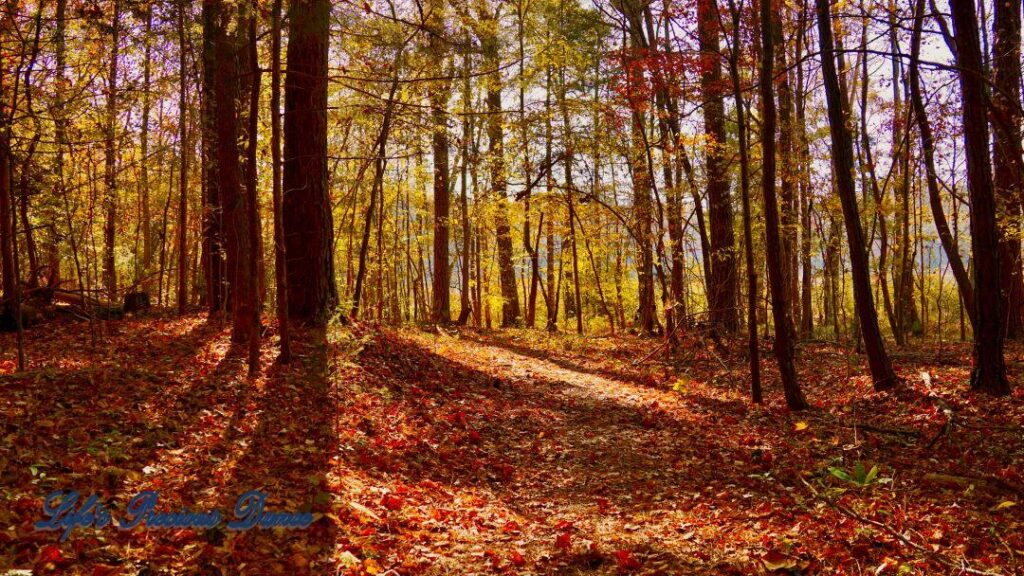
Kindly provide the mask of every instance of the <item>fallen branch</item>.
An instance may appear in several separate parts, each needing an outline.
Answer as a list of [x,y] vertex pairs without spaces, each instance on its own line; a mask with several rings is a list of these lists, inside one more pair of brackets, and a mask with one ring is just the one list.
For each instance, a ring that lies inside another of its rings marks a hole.
[[906,545],[924,554],[933,560],[947,567],[958,570],[963,573],[984,576],[1002,576],[1001,573],[975,569],[966,564],[966,560],[957,561],[915,542],[887,524],[866,517],[841,504],[837,501],[827,497],[819,492],[801,476],[800,481],[809,489],[813,497],[825,503],[832,508],[849,517],[858,521],[883,530]]

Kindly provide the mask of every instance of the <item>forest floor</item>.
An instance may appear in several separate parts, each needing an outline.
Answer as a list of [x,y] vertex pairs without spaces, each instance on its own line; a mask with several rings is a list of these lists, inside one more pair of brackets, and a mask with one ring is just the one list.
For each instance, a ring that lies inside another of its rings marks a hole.
[[[14,335],[0,335],[0,568],[81,574],[350,574],[354,575],[573,574],[1018,574],[1024,570],[1024,369],[1017,344],[1007,353],[1015,395],[997,400],[968,392],[969,346],[959,343],[913,347],[893,354],[905,383],[897,392],[873,393],[863,357],[829,343],[801,346],[799,372],[812,409],[796,414],[785,409],[769,349],[763,350],[767,404],[757,408],[748,401],[744,344],[688,337],[670,362],[654,350],[660,341],[625,336],[584,338],[520,330],[503,332],[348,329],[299,336],[298,359],[287,367],[275,363],[274,337],[265,339],[262,376],[246,378],[243,353],[232,351],[225,327],[191,316],[107,321],[94,341],[87,324],[43,325],[27,332],[28,372],[13,375]],[[313,510],[315,521],[308,530],[77,529],[62,544],[59,533],[34,531],[45,494],[61,489],[100,494],[117,519],[134,493],[158,489],[162,509],[221,510],[230,517],[237,496],[253,488],[266,491],[272,511]]]

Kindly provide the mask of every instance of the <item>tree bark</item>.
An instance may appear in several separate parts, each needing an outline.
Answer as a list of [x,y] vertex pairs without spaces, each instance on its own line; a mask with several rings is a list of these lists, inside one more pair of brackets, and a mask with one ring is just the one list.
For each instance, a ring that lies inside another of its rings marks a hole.
[[760,374],[760,359],[756,313],[757,303],[757,276],[753,250],[753,240],[751,215],[747,126],[739,72],[740,40],[740,12],[734,0],[729,0],[729,5],[732,16],[732,42],[729,63],[735,103],[740,160],[740,177],[745,256],[747,272],[747,317],[748,339],[748,362],[751,380],[751,400],[758,405],[764,402]]
[[331,4],[329,0],[290,0],[287,69],[285,84],[283,203],[282,211],[285,237],[289,317],[320,325],[325,324],[338,299],[334,275],[333,240],[333,218],[327,179],[327,111],[328,49]]
[[847,109],[844,103],[835,64],[836,60],[829,0],[816,0],[823,75],[830,129],[835,180],[843,211],[851,262],[855,304],[875,389],[880,390],[890,388],[896,384],[897,378],[892,369],[879,328],[871,291],[869,266],[864,236],[860,220],[853,177],[853,144],[847,125]]
[[766,251],[775,337],[774,350],[782,381],[787,407],[796,410],[808,408],[798,382],[795,367],[795,352],[792,321],[790,314],[789,290],[786,284],[787,277],[784,271],[783,252],[775,187],[776,171],[775,137],[776,127],[776,113],[773,90],[774,44],[772,34],[772,0],[761,0],[761,53],[760,92],[762,111],[761,132],[762,154],[762,187],[766,236]]
[[720,25],[717,0],[698,0],[697,13],[699,46],[701,53],[701,68],[700,83],[703,101],[704,127],[707,140],[706,151],[707,196],[709,205],[711,265],[711,275],[708,298],[710,317],[717,327],[731,332],[737,328],[738,318],[736,310],[737,296],[737,279],[733,224],[733,212],[728,173],[727,142],[724,118],[724,103],[720,56],[719,33]]
[[485,69],[495,71],[486,78],[486,103],[488,115],[487,132],[490,147],[489,152],[490,175],[494,201],[496,205],[496,236],[500,286],[502,297],[502,328],[517,326],[520,321],[520,307],[513,258],[513,246],[508,212],[507,181],[504,153],[504,132],[501,95],[502,87],[500,68],[499,39],[497,33],[497,14],[488,14],[482,18],[486,21],[482,26],[487,32],[480,37]]
[[117,102],[121,8],[121,0],[114,0],[111,30],[111,46],[108,70],[106,97],[106,104],[104,166],[104,192],[103,206],[105,215],[104,234],[103,279],[110,301],[117,301],[117,278],[115,254],[115,242],[117,218],[117,180],[116,176],[117,152],[116,146],[117,126]]
[[280,108],[281,68],[281,22],[282,0],[273,0],[271,15],[271,96],[270,105],[271,127],[272,197],[273,208],[275,273],[275,302],[280,342],[279,361],[288,364],[291,360],[291,342],[288,309],[288,296],[286,267],[286,258],[282,211],[281,168],[281,112]]
[[991,97],[991,124],[994,132],[993,167],[993,179],[998,215],[1002,217],[999,245],[1001,295],[1003,302],[1007,337],[1020,339],[1024,334],[1024,281],[1021,268],[1021,239],[1022,195],[1024,191],[1021,180],[1024,175],[1021,144],[1021,2],[995,1],[994,6],[994,39],[992,47],[993,87]]
[[[206,303],[211,316],[224,312],[227,297],[224,273],[223,218],[221,196],[218,186],[216,123],[218,113],[214,91],[214,75],[204,74],[202,78],[202,145],[203,179],[202,245],[204,271],[206,286]],[[213,33],[215,29],[213,5],[204,1],[202,10],[203,30],[203,70],[214,70],[217,65]]]
[[986,110],[985,81],[975,8],[972,0],[951,0],[950,4],[957,51],[961,92],[961,109],[970,204],[970,223],[975,291],[982,296],[975,299],[975,312],[977,325],[974,336],[974,367],[970,382],[974,389],[997,395],[1010,393],[1003,356],[1004,322],[1002,315],[1002,299],[990,297],[1000,291],[1000,271],[999,235],[996,218],[996,208],[989,151],[989,137]]
[[973,327],[975,325],[974,308],[974,290],[968,273],[947,222],[944,212],[934,159],[934,139],[921,91],[920,80],[920,52],[924,14],[924,0],[917,0],[912,38],[910,71],[910,95],[921,140],[925,166],[929,201],[934,223],[942,246],[945,252]]
[[248,339],[248,371],[250,376],[258,374],[260,365],[261,308],[260,287],[260,275],[262,255],[260,249],[260,226],[258,196],[258,178],[257,157],[260,89],[262,76],[258,56],[257,34],[258,0],[252,0],[249,6],[248,23],[248,61],[250,78],[246,160],[246,191],[244,201],[245,212],[240,218],[245,220],[247,235],[247,257],[244,266],[247,270],[248,288],[244,305],[240,303],[241,313],[247,315],[246,323],[249,330]]
[[188,139],[187,120],[188,116],[187,101],[187,91],[186,56],[187,52],[186,21],[185,13],[187,2],[181,1],[178,8],[179,62],[179,143],[180,147],[179,180],[180,191],[177,233],[178,253],[178,272],[177,305],[179,315],[185,314],[187,304],[187,283],[188,279],[187,268],[187,220],[188,158],[190,153]]

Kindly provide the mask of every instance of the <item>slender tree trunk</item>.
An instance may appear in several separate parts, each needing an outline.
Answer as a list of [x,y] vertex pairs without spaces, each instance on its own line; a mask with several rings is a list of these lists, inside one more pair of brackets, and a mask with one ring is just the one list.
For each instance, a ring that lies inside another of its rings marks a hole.
[[250,79],[246,158],[247,184],[244,218],[247,224],[248,238],[248,254],[247,263],[249,282],[246,306],[242,313],[248,313],[248,322],[251,326],[248,341],[248,371],[251,376],[259,373],[261,324],[260,313],[260,263],[262,259],[260,248],[260,225],[258,199],[258,180],[257,157],[260,93],[262,75],[258,55],[257,35],[258,0],[253,0],[249,6],[248,25],[248,59]]
[[[2,308],[0,314],[15,320],[20,317],[15,306],[15,294],[17,287],[17,279],[14,272],[14,261],[16,256],[13,249],[14,223],[14,217],[12,204],[11,177],[10,169],[11,163],[9,141],[6,127],[0,135],[0,273],[2,273]],[[0,114],[4,113],[0,107]]]
[[[53,110],[54,118],[54,131],[56,151],[55,157],[56,195],[65,199],[66,188],[64,165],[64,157],[66,146],[66,121],[62,95],[55,95]],[[55,8],[55,28],[54,41],[55,45],[56,81],[62,85],[65,81],[66,67],[66,16],[67,0],[57,0]],[[56,209],[53,214],[53,226],[51,230],[49,251],[51,255],[49,287],[57,287],[60,283],[60,246],[61,234],[57,231],[56,216]]]
[[[501,74],[495,73],[487,75],[486,102],[488,117],[487,132],[490,145],[489,156],[491,183],[496,209],[496,237],[498,257],[499,276],[502,298],[502,327],[513,327],[520,323],[520,306],[515,271],[513,264],[513,246],[508,211],[507,187],[504,152],[504,132],[501,93]],[[488,22],[483,26],[489,31],[480,38],[481,42],[485,69],[492,70],[500,70],[499,37],[498,39],[496,16],[487,15]]]
[[285,234],[289,317],[317,324],[325,323],[338,300],[334,274],[333,241],[333,217],[328,185],[327,146],[327,113],[328,49],[331,1],[327,0],[290,0],[287,69],[285,84],[284,161],[282,214]]
[[463,55],[463,87],[462,91],[463,127],[461,147],[462,161],[460,179],[460,189],[461,221],[463,241],[462,254],[462,271],[460,297],[460,312],[458,320],[458,325],[463,325],[468,321],[473,310],[471,302],[471,271],[472,235],[469,214],[468,191],[468,165],[476,160],[475,156],[470,160],[470,147],[469,142],[472,137],[473,128],[470,110],[471,86],[470,80],[471,64],[469,53]]
[[751,397],[753,402],[759,404],[763,403],[763,397],[760,374],[760,360],[756,314],[757,302],[757,268],[754,260],[751,215],[747,126],[739,73],[740,39],[740,12],[734,0],[728,0],[732,19],[732,42],[729,62],[735,103],[740,160],[740,176],[745,255],[748,282],[747,293],[748,361],[751,379]]
[[152,278],[150,273],[154,254],[153,227],[151,208],[150,191],[149,165],[151,161],[149,157],[149,128],[152,102],[151,91],[152,45],[154,41],[152,35],[153,7],[147,6],[145,16],[145,22],[142,107],[141,131],[140,138],[141,158],[139,178],[140,202],[141,206],[142,248],[142,261],[139,275],[141,279],[141,288],[144,292],[151,293]]
[[[451,81],[432,82],[428,89],[428,97],[430,105],[430,115],[433,127],[431,138],[433,161],[434,234],[433,239],[434,273],[432,279],[432,321],[440,323],[451,322],[450,301],[450,280],[449,239],[450,235],[449,148],[447,103],[449,99]],[[446,40],[433,35],[428,39],[430,55],[439,72],[446,57]],[[431,0],[431,23],[440,29],[444,29],[443,1]]]
[[874,387],[878,390],[890,388],[896,384],[897,378],[892,369],[879,328],[870,285],[870,275],[864,236],[858,212],[853,174],[853,150],[852,139],[846,124],[847,110],[844,105],[835,64],[835,53],[829,0],[816,0],[819,34],[822,56],[822,71],[826,95],[832,147],[832,155],[836,184],[843,210],[852,267],[855,305],[872,375]]
[[271,15],[271,97],[270,105],[271,129],[272,194],[274,234],[275,278],[276,284],[275,299],[280,339],[279,362],[288,364],[291,360],[291,343],[288,310],[288,299],[285,244],[282,211],[281,168],[281,112],[280,108],[281,66],[281,22],[282,0],[273,0]]
[[189,151],[188,132],[187,76],[186,57],[188,47],[185,24],[186,20],[185,12],[187,3],[182,0],[178,7],[179,65],[179,140],[180,150],[179,173],[179,183],[180,189],[177,233],[178,255],[178,272],[177,305],[179,315],[183,315],[186,311],[187,301],[187,214],[188,164]]
[[999,396],[1010,393],[1003,356],[1004,320],[1002,316],[1002,299],[990,296],[999,293],[1000,271],[999,235],[996,219],[996,206],[989,153],[989,139],[984,75],[975,8],[972,0],[951,0],[950,4],[957,51],[961,92],[961,103],[970,208],[970,227],[973,258],[974,284],[977,294],[987,296],[975,298],[974,367],[971,378],[972,388]]
[[358,269],[353,293],[350,317],[354,320],[359,318],[362,295],[367,269],[366,265],[375,210],[379,195],[383,194],[383,181],[386,162],[386,151],[390,130],[395,98],[398,86],[398,79],[396,75],[392,82],[379,135],[374,147],[376,155],[374,179],[371,186],[371,193],[366,212],[360,247]]
[[761,28],[761,57],[760,92],[762,111],[761,132],[762,154],[762,186],[766,235],[766,250],[775,336],[774,349],[780,372],[787,405],[794,410],[807,408],[808,404],[804,398],[798,382],[795,367],[795,353],[790,305],[782,259],[784,255],[779,226],[779,212],[775,190],[776,168],[775,145],[776,117],[773,76],[774,46],[772,35],[772,17],[771,0],[761,0],[760,14]]
[[973,326],[975,322],[974,313],[974,292],[969,275],[948,225],[944,211],[934,159],[934,139],[924,103],[920,83],[920,52],[924,14],[924,0],[917,0],[912,40],[910,71],[910,95],[920,135],[925,166],[929,201],[934,223],[942,246],[945,252],[958,287],[960,296],[965,304]]
[[103,202],[105,215],[104,234],[103,278],[108,297],[112,302],[117,300],[117,277],[115,255],[115,241],[117,225],[117,180],[116,176],[117,154],[116,142],[117,132],[117,104],[121,8],[121,0],[114,0],[111,30],[111,46],[108,71],[106,98],[105,141],[104,162],[104,181],[105,193]]
[[801,337],[807,339],[813,336],[814,319],[813,310],[813,269],[811,255],[812,227],[811,228],[812,189],[810,183],[810,157],[805,114],[806,98],[804,92],[805,83],[803,53],[806,40],[807,0],[801,0],[800,13],[797,25],[797,36],[795,54],[797,80],[796,89],[795,105],[799,171],[801,236],[800,241],[802,278],[801,276],[801,316],[800,331]]
[[777,73],[776,82],[778,97],[778,115],[779,121],[778,152],[782,160],[779,171],[780,181],[779,193],[781,226],[782,256],[785,283],[794,324],[800,324],[801,314],[800,297],[798,287],[799,276],[797,250],[797,233],[799,216],[798,203],[797,172],[794,161],[794,143],[793,92],[791,87],[784,29],[785,25],[780,7],[784,3],[772,1],[772,16],[771,23]]

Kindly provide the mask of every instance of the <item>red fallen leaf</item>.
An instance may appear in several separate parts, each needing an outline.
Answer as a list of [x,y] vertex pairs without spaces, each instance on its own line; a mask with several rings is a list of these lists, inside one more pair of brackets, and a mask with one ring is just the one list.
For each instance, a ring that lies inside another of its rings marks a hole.
[[112,576],[120,573],[121,569],[120,567],[106,565],[104,564],[99,564],[94,567],[92,572],[92,576]]
[[154,549],[154,555],[159,556],[172,555],[176,554],[181,550],[177,547],[168,545],[157,545]]
[[173,534],[172,541],[177,544],[181,544],[186,543],[195,539],[197,535],[196,531],[191,529],[181,529]]
[[561,520],[554,525],[555,529],[561,531],[567,531],[573,529],[573,522],[565,520]]
[[617,566],[620,571],[626,571],[639,569],[641,566],[640,562],[634,557],[630,551],[626,550],[619,550],[614,553]]
[[467,427],[467,419],[465,413],[461,411],[457,411],[449,414],[446,417],[449,423],[453,424],[453,425],[457,424],[462,427]]
[[520,527],[517,522],[510,520],[503,525],[502,530],[504,532],[509,533],[520,532]]
[[37,559],[37,564],[43,564],[48,563],[59,564],[65,561],[60,549],[57,545],[49,544],[40,549]]
[[514,551],[509,554],[509,560],[511,564],[517,567],[521,567],[525,565],[526,561],[524,557],[517,551]]
[[393,494],[387,494],[382,497],[381,501],[381,505],[387,509],[393,511],[400,509],[403,505],[403,501],[400,497]]
[[603,513],[607,512],[610,506],[609,499],[602,497],[597,497],[596,501],[599,511]]
[[468,435],[471,442],[477,443],[481,441],[481,436],[479,432],[475,430],[471,430]]
[[571,536],[568,532],[564,532],[556,538],[555,546],[560,549],[566,551],[570,550],[572,545],[571,540]]
[[795,567],[797,563],[795,559],[784,554],[776,550],[770,550],[760,559],[768,571],[787,570]]

